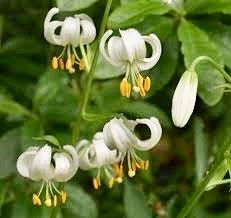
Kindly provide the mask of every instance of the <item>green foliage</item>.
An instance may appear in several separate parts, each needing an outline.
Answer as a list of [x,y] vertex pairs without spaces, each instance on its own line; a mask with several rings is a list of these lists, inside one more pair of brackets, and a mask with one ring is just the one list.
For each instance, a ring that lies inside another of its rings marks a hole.
[[88,7],[97,1],[98,0],[74,0],[76,1],[70,0],[57,0],[57,5],[60,10],[65,11],[71,11],[80,10]]

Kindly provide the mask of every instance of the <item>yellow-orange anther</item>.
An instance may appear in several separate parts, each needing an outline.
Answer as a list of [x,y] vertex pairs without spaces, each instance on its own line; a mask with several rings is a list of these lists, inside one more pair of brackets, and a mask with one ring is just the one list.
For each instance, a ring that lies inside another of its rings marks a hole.
[[139,165],[136,161],[136,166],[139,170],[141,168],[140,163]]
[[65,64],[66,70],[71,70],[72,68],[72,63],[71,58],[68,58],[66,62],[66,66]]
[[73,53],[71,56],[72,67],[75,63],[75,57]]
[[85,68],[85,63],[84,59],[81,59],[79,65],[79,70],[84,70]]
[[57,205],[57,197],[58,196],[54,195],[53,204],[55,208]]
[[146,95],[146,93],[143,86],[143,77],[139,74],[136,83],[137,81],[137,84],[140,90],[140,94],[142,97]]
[[115,181],[118,183],[122,183],[123,182],[123,178],[122,177],[119,177],[115,178]]
[[101,186],[101,182],[100,177],[97,177],[97,181],[99,186]]
[[52,200],[49,198],[47,198],[44,202],[47,207],[51,207],[52,205]]
[[93,182],[93,186],[95,190],[96,188],[96,191],[99,187],[99,186],[98,182],[96,178],[94,178],[92,182]]
[[149,167],[149,161],[147,161],[149,160],[145,161],[145,165],[144,168],[146,171]]
[[136,173],[134,170],[130,169],[128,172],[128,176],[130,177],[134,177]]
[[114,177],[110,178],[108,185],[109,188],[112,188],[114,184],[114,178],[112,178]]
[[53,57],[52,60],[52,69],[55,69],[55,71],[58,67],[58,61],[57,57]]
[[146,169],[145,168],[145,165],[144,161],[141,161],[140,164],[142,170]]
[[67,197],[67,193],[63,191],[61,191],[60,196],[61,194],[61,198],[63,205],[66,201]]
[[123,97],[126,96],[126,87],[127,79],[125,78],[124,77],[120,84],[120,92]]
[[59,67],[62,71],[63,70],[65,69],[64,62],[62,58],[60,58],[59,61]]
[[150,90],[151,85],[151,81],[149,77],[147,76],[144,81],[144,89],[146,92]]
[[41,204],[42,204],[40,199],[38,195],[34,194],[33,195],[32,199],[33,205],[37,205],[41,206]]
[[129,98],[131,93],[131,84],[127,82],[126,85],[126,97]]
[[120,165],[120,170],[119,177],[121,177],[122,179],[123,175],[123,167],[124,166]]

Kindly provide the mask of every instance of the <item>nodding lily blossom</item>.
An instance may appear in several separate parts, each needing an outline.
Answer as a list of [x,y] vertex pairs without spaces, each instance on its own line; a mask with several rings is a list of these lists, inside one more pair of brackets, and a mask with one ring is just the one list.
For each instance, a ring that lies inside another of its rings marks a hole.
[[[51,21],[52,17],[59,12],[59,8],[52,8],[48,13],[45,19],[44,24],[44,36],[46,40],[52,44],[62,46],[64,47],[61,53],[58,57],[53,57],[52,62],[52,68],[56,70],[59,66],[61,69],[65,69],[72,73],[76,70],[73,68],[75,64],[79,65],[79,69],[82,70],[85,68],[85,60],[80,58],[76,52],[76,48],[80,45],[86,45],[90,43],[95,39],[96,33],[96,29],[92,20],[88,15],[82,14],[74,15],[74,17],[66,17],[64,21]],[[56,33],[57,29],[61,27],[61,29],[59,34]],[[63,62],[66,55],[66,63]]]
[[[120,84],[120,89],[121,95],[129,98],[132,90],[137,93],[140,93],[141,96],[145,96],[147,91],[149,91],[151,84],[150,78],[147,76],[145,79],[141,76],[140,71],[147,70],[153,67],[158,61],[160,57],[161,53],[161,44],[159,38],[155,34],[151,34],[147,36],[142,36],[136,29],[132,29],[120,30],[119,29],[121,37],[116,36],[112,36],[109,40],[107,46],[106,43],[107,39],[112,35],[113,31],[109,30],[105,33],[101,40],[100,45],[100,50],[105,59],[111,64],[126,71],[125,76]],[[152,53],[151,57],[147,58],[147,51],[145,43],[151,44],[152,49]]]
[[[103,131],[104,140],[107,146],[111,149],[118,149],[122,153],[122,157],[120,165],[120,169],[122,172],[122,165],[125,158],[127,156],[128,170],[128,175],[132,178],[135,174],[137,169],[148,169],[149,165],[149,161],[144,161],[136,154],[136,150],[145,151],[152,149],[159,141],[162,133],[162,129],[158,119],[152,117],[149,119],[136,119],[135,121],[131,120],[121,119],[114,118],[110,121],[104,126]],[[135,134],[135,129],[138,125],[149,128],[150,133],[150,137],[146,139],[142,140]]]
[[20,155],[17,161],[17,169],[20,174],[24,177],[28,178],[34,181],[42,181],[41,187],[38,193],[33,195],[32,200],[34,205],[42,206],[42,202],[40,198],[44,189],[45,189],[45,200],[44,202],[46,206],[51,207],[52,205],[55,207],[57,206],[58,202],[65,203],[67,195],[66,192],[58,190],[55,185],[55,182],[66,182],[74,176],[77,171],[79,162],[77,154],[75,150],[72,146],[68,145],[63,146],[63,150],[59,152],[52,153],[52,149],[49,145],[45,145],[41,148],[37,147],[30,147],[24,152]]
[[193,112],[196,100],[198,84],[198,77],[196,72],[194,71],[186,71],[182,76],[176,88],[172,101],[172,118],[175,126],[180,127],[184,127],[187,123],[190,118],[190,117]]
[[[109,188],[113,188],[114,182],[122,183],[122,178],[116,169],[117,165],[115,164],[120,161],[121,157],[121,153],[119,153],[117,149],[110,150],[106,145],[103,139],[103,135],[102,132],[97,132],[94,136],[92,141],[91,142],[87,140],[82,140],[77,144],[76,149],[79,156],[79,165],[80,169],[85,170],[96,168],[98,169],[97,177],[93,179],[93,188],[98,189],[101,184],[101,182],[100,177],[102,172],[104,172],[108,180],[108,184]],[[114,165],[114,167],[111,166]]]

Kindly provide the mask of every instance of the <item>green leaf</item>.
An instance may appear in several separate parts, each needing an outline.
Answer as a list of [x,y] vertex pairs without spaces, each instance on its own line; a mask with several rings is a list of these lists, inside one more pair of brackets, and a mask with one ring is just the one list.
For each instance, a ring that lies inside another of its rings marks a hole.
[[98,64],[97,62],[96,70],[94,74],[95,79],[109,79],[120,76],[121,75],[125,73],[124,71],[119,68],[115,67],[109,63],[100,55],[98,59]]
[[197,22],[197,23],[203,30],[207,32],[207,33],[210,37],[217,45],[222,54],[222,55],[224,59],[225,65],[231,69],[231,26],[226,25],[219,22],[213,22],[209,20],[206,20],[202,22]]
[[98,215],[98,213],[96,205],[94,201],[91,196],[87,193],[80,187],[76,185],[72,185],[68,184],[69,185],[65,186],[65,190],[68,194],[68,202],[64,207],[62,211],[63,211],[63,217],[74,218],[78,217],[81,218],[96,218]]
[[70,88],[68,84],[69,80],[67,73],[56,71],[48,71],[41,77],[36,90],[34,100],[34,105],[36,109],[45,120],[55,123],[63,123],[70,124],[77,116],[77,101],[76,97]]
[[0,179],[4,178],[11,175],[11,174],[15,172],[16,168],[16,162],[18,150],[19,149],[21,132],[19,128],[18,129],[14,129],[7,132],[3,135],[0,138],[0,166],[1,164],[0,173]]
[[172,34],[168,36],[166,40],[162,43],[162,54],[160,59],[157,65],[150,70],[148,75],[151,77],[152,85],[151,83],[151,88],[150,92],[154,92],[163,88],[170,80],[174,74],[176,69],[178,59],[179,51],[179,47],[176,34],[172,33]]
[[33,137],[34,140],[42,141],[46,141],[52,143],[52,144],[58,146],[56,147],[60,147],[60,144],[58,140],[54,136],[50,135],[45,135],[41,137]]
[[21,128],[21,148],[23,151],[27,149],[30,146],[32,146],[38,143],[34,140],[33,137],[38,137],[43,135],[44,133],[44,131],[41,122],[38,120],[26,120]]
[[191,0],[187,0],[185,4],[186,11],[189,13],[197,14],[201,14],[208,13],[208,14],[213,13],[218,13],[220,12],[226,14],[231,14],[231,7],[230,0],[197,0],[195,1]]
[[143,192],[139,190],[136,189],[132,184],[127,181],[125,181],[124,186],[125,184],[124,191],[124,203],[126,215],[127,218],[152,218],[152,214],[151,210],[148,206],[147,204],[147,200],[146,200]]
[[3,16],[0,16],[0,47],[1,49],[2,36],[3,32],[3,28],[4,20]]
[[133,1],[123,5],[114,10],[110,16],[108,22],[108,27],[117,29],[115,28],[127,27],[133,25],[142,21],[145,17],[146,16],[151,14],[160,15],[164,14],[168,12],[168,7],[159,0],[136,0],[138,1]]
[[0,113],[8,114],[10,115],[23,116],[34,117],[34,116],[28,109],[16,102],[12,100],[8,97],[2,94],[0,94]]
[[63,11],[71,11],[80,10],[88,7],[95,3],[98,0],[56,0],[58,8]]
[[153,15],[149,15],[151,16],[147,16],[143,21],[134,27],[142,33],[142,35],[147,35],[153,33],[155,33],[160,39],[162,43],[163,43],[170,34],[173,35],[175,35],[174,25],[174,20],[168,17]]
[[198,118],[197,117],[194,121],[194,140],[195,148],[196,170],[196,177],[197,183],[199,183],[203,177],[206,171],[208,163],[208,146],[207,137],[204,131],[204,124],[202,120]]
[[[219,50],[214,42],[210,39],[206,33],[193,24],[183,19],[180,25],[178,31],[179,38],[182,43],[182,52],[184,55],[184,59],[186,67],[189,68],[194,59],[198,57],[203,55],[208,56],[214,59],[218,63],[223,67],[223,60]],[[224,92],[224,88],[218,88],[216,87],[225,83],[224,77],[215,69],[211,65],[207,63],[199,63],[201,64],[197,67],[197,71],[199,79],[199,87],[198,89],[199,95],[204,102],[210,106],[212,106],[216,104],[220,101],[222,97]]]

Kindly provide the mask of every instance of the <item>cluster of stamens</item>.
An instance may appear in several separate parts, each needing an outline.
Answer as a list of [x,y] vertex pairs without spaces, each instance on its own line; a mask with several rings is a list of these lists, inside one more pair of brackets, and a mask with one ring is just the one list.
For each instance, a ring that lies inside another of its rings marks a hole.
[[93,180],[92,182],[94,189],[98,189],[101,185],[101,170],[103,170],[107,178],[108,182],[108,187],[111,188],[113,187],[115,183],[122,183],[123,181],[123,174],[122,165],[120,168],[118,164],[114,164],[114,166],[113,167],[109,166],[104,166],[98,169],[98,171],[97,175]]
[[[79,57],[76,52],[75,48],[73,46],[69,45],[66,45],[63,50],[59,56],[58,57],[54,56],[52,59],[52,63],[51,64],[52,68],[56,70],[57,69],[65,70],[65,69],[69,71],[69,73],[73,73],[75,72],[75,68],[74,67],[76,63],[79,67],[79,71],[80,69],[81,71],[85,69],[85,62],[83,58],[81,60]],[[64,61],[64,57],[66,53],[66,49],[67,51],[67,57],[66,61]],[[72,48],[72,53],[71,51]]]
[[[132,90],[137,93],[141,93],[140,94],[143,98],[150,89],[151,85],[151,81],[149,77],[148,76],[144,79],[139,72],[136,66],[133,66],[133,68],[130,67],[132,66],[128,66],[127,69],[126,75],[125,76],[121,82],[120,85],[120,91],[122,96],[125,97],[129,98]],[[131,72],[131,68],[132,70]]]
[[[63,204],[66,202],[67,196],[66,192],[62,191],[60,191],[56,188],[55,184],[51,182],[47,182],[46,184],[45,199],[44,203],[47,207],[51,207],[51,206],[55,207],[59,204],[61,203]],[[32,199],[33,205],[37,205],[40,206],[42,205],[42,201],[40,198],[41,195],[43,191],[45,184],[45,182],[43,182],[43,183],[38,194],[33,194]]]
[[134,177],[136,173],[137,168],[138,169],[143,170],[147,170],[149,167],[149,161],[147,160],[143,160],[136,154],[134,148],[133,150],[132,148],[127,151],[127,155],[128,171],[128,176],[130,177]]

